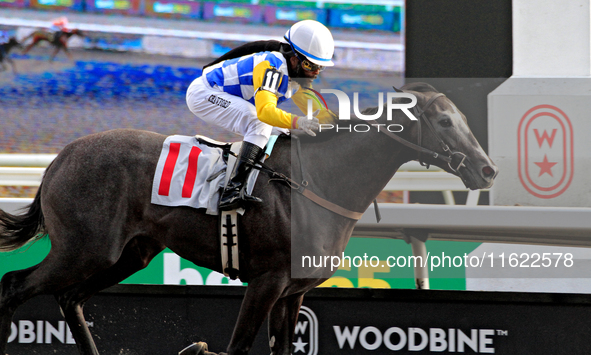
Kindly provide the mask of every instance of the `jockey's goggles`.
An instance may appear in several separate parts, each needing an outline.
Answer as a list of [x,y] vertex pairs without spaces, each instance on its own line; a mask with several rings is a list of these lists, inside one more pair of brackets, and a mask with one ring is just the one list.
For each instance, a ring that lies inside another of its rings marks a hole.
[[325,66],[321,66],[311,62],[310,61],[306,59],[302,60],[300,58],[300,60],[302,64],[302,68],[307,71],[313,72],[319,70],[317,71],[322,71],[326,68]]
[[300,56],[300,53],[294,48],[293,44],[290,39],[289,34],[290,31],[287,32],[289,33],[284,36],[291,48],[293,52],[300,61],[302,64],[302,68],[307,71],[312,72],[319,70],[317,71],[323,71],[325,68],[325,66],[321,66],[311,62],[304,55]]

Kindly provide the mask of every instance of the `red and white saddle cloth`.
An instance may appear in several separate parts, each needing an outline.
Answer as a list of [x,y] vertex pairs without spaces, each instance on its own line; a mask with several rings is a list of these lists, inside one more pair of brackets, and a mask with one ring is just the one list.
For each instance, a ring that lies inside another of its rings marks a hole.
[[[153,182],[151,203],[155,204],[174,207],[179,206],[186,206],[196,208],[205,208],[207,214],[217,215],[220,190],[226,185],[226,163],[222,156],[223,152],[221,148],[212,147],[201,143],[193,136],[186,136],[174,135],[166,138],[157,166]],[[248,189],[250,194],[258,175],[258,170],[254,170],[249,178]],[[239,147],[233,146],[232,151],[238,151]]]

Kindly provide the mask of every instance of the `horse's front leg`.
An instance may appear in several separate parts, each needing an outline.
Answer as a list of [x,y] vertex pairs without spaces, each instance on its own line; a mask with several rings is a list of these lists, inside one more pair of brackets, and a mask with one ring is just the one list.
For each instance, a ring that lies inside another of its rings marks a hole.
[[7,60],[10,64],[12,68],[13,74],[17,74],[17,71],[16,66],[13,60],[11,59],[13,58],[8,57]]
[[67,56],[70,61],[73,61],[73,57],[71,53],[68,49],[67,47],[63,47],[64,51],[65,52]]
[[228,347],[228,355],[239,355],[248,354],[259,330],[265,319],[272,309],[284,290],[289,279],[289,275],[265,275],[250,281],[242,303],[238,319],[236,323],[230,344]]
[[269,343],[271,350],[271,355],[289,355],[292,353],[294,333],[300,308],[304,297],[304,293],[287,296],[278,300],[273,307],[269,316]]
[[68,48],[67,43],[68,40],[62,37],[60,40],[61,45],[57,47],[63,49],[65,53],[70,61],[73,61],[73,57]]
[[56,47],[52,54],[50,58],[50,62],[53,62],[55,58],[60,50],[60,48],[61,47],[57,46]]

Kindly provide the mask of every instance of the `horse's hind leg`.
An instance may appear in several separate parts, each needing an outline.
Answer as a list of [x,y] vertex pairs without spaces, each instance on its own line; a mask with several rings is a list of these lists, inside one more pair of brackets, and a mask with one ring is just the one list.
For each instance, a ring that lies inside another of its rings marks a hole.
[[24,293],[18,282],[28,277],[40,266],[37,265],[30,268],[22,270],[10,272],[4,275],[0,283],[0,354],[4,354],[7,342],[10,335],[12,318],[18,306],[31,297]]
[[60,47],[56,46],[56,47],[53,52],[51,56],[50,55],[50,60],[48,61],[53,62],[55,58],[60,50]]
[[[98,271],[108,268],[117,262],[111,258],[120,255],[113,250],[114,246],[102,245],[87,245],[77,250],[88,250],[88,253],[75,252],[71,245],[65,244],[52,243],[52,249],[46,258],[39,264],[28,269],[10,272],[4,275],[0,284],[0,355],[4,352],[9,335],[11,320],[16,308],[34,296],[44,293],[54,293],[73,284],[79,283]],[[61,236],[65,240],[77,240],[76,236]],[[107,250],[114,251],[109,254]]]
[[60,306],[81,354],[89,354],[96,355],[98,352],[86,323],[83,313],[83,305],[88,299],[98,292],[122,281],[136,272],[146,267],[149,263],[157,254],[163,250],[165,246],[153,239],[137,237],[131,240],[125,247],[118,261],[111,267],[96,274],[81,282],[55,294],[55,296]]
[[35,296],[44,293],[52,293],[73,283],[79,282],[86,278],[84,271],[89,270],[90,266],[83,263],[77,263],[77,259],[63,255],[58,255],[52,250],[46,258],[39,264],[28,269],[10,272],[4,275],[0,283],[0,354],[3,354],[9,335],[12,317],[18,306]]
[[294,333],[301,304],[303,300],[304,294],[294,294],[278,300],[273,307],[269,316],[269,343],[271,350],[271,354],[276,355],[290,355],[292,352]]

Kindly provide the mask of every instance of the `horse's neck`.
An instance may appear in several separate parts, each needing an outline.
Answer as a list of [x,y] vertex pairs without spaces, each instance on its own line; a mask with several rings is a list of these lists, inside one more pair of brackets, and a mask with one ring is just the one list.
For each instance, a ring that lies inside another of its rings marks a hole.
[[[375,126],[368,132],[359,132],[336,134],[333,138],[320,143],[302,147],[302,157],[306,172],[310,177],[311,188],[317,190],[328,199],[347,208],[358,211],[363,211],[381,191],[401,165],[416,158],[414,152],[404,147],[385,134],[379,132]],[[350,124],[364,124],[364,122],[357,121]],[[395,120],[387,124],[395,123]],[[383,125],[380,129],[385,129]]]

